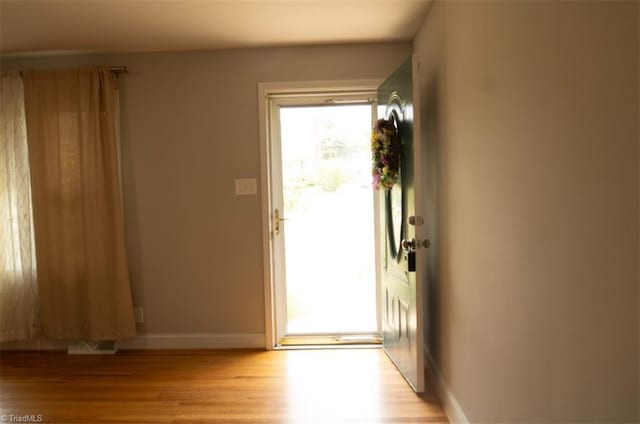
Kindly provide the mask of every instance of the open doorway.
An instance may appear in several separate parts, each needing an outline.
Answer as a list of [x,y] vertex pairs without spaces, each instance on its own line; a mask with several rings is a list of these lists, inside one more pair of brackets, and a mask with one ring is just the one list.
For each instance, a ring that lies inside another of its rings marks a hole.
[[370,134],[376,111],[375,92],[313,92],[315,93],[270,95],[269,110],[271,205],[270,213],[273,277],[273,319],[275,331],[274,346],[325,344],[380,343],[380,325],[378,301],[378,261],[376,253],[376,201],[371,184]]
[[285,333],[289,336],[328,334],[372,334],[377,332],[374,242],[374,217],[373,196],[371,188],[369,136],[371,125],[371,105],[351,105],[301,106],[282,107],[280,114],[283,191],[283,215],[287,219],[284,228],[287,324]]

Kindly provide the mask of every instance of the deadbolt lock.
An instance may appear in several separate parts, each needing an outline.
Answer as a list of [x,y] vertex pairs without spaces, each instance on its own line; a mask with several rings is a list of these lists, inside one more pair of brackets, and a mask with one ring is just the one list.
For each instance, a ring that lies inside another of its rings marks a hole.
[[413,226],[423,225],[424,224],[424,220],[423,217],[419,216],[410,216],[408,219],[408,223]]

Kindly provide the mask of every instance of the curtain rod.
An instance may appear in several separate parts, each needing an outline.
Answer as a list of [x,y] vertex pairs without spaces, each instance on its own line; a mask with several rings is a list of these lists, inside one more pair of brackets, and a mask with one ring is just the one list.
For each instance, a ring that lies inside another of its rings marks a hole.
[[109,68],[109,71],[113,73],[118,74],[124,73],[124,74],[128,73],[128,70],[126,66],[115,66]]

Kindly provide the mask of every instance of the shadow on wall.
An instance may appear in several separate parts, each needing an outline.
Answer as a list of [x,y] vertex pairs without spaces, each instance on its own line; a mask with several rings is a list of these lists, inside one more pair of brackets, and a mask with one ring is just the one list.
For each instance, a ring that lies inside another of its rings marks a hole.
[[441,228],[440,217],[441,193],[439,185],[440,179],[440,116],[439,112],[440,96],[439,89],[440,85],[438,72],[429,75],[426,85],[421,88],[422,97],[421,101],[423,117],[421,117],[423,133],[423,144],[427,148],[421,159],[422,164],[425,192],[425,203],[427,233],[431,243],[427,259],[427,286],[424,292],[424,303],[426,307],[425,340],[429,351],[436,363],[440,363],[440,347],[438,343],[440,336],[440,281],[441,264],[439,228]]
[[[136,194],[136,188],[134,156],[132,139],[123,137],[123,134],[131,134],[131,126],[129,108],[130,103],[127,77],[118,79],[120,130],[120,159],[122,186],[123,207],[125,218],[125,238],[126,242],[129,276],[131,283],[133,306],[145,307],[144,285],[139,283],[144,279],[142,247],[140,232],[141,225],[139,217],[139,200]],[[144,323],[137,323],[138,333],[145,333],[146,327]],[[131,264],[141,264],[138,268]]]

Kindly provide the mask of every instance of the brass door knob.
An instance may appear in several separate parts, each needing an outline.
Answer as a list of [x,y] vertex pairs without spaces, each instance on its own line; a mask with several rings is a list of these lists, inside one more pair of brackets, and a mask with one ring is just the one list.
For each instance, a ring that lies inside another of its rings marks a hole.
[[414,239],[409,240],[403,239],[401,242],[401,247],[407,252],[411,252],[415,251],[416,247],[416,240]]
[[431,243],[429,239],[425,239],[420,241],[413,239],[409,240],[403,239],[401,242],[401,247],[407,252],[412,252],[418,249],[425,248],[429,248]]

